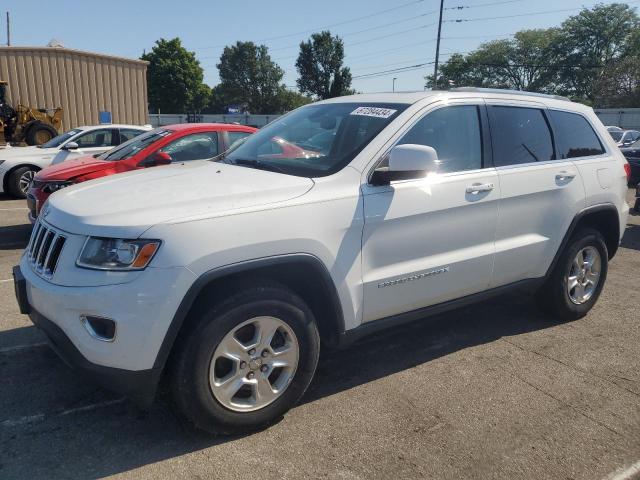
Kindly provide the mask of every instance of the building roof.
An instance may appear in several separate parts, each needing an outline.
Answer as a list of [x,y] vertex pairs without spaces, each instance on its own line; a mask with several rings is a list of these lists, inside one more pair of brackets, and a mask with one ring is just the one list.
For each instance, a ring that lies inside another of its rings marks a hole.
[[148,65],[149,62],[143,60],[119,56],[73,49],[62,47],[32,46],[0,46],[0,55],[15,52],[27,53],[31,52],[56,54],[68,54],[112,60],[143,65]]

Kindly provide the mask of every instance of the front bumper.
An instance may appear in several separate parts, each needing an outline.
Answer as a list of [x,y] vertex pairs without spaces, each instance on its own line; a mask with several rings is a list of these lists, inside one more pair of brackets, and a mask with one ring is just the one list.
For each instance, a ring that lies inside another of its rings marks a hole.
[[126,395],[142,406],[148,406],[154,399],[161,374],[161,368],[136,371],[107,367],[90,362],[83,355],[60,327],[30,306],[27,296],[26,280],[17,266],[13,269],[15,291],[21,313],[28,313],[35,326],[45,333],[53,349],[66,364],[79,371],[93,382],[110,390]]
[[[62,358],[68,363],[89,374],[99,383],[110,389],[129,395],[140,403],[145,403],[152,399],[161,371],[160,365],[155,365],[159,350],[180,301],[194,280],[194,275],[187,269],[178,267],[164,269],[150,268],[127,283],[86,287],[75,287],[56,285],[38,276],[23,255],[20,267],[14,267],[14,281],[21,312],[29,314],[33,323],[45,332]],[[117,322],[117,335],[112,342],[99,341],[89,333],[81,320],[82,315],[93,315],[112,319]]]

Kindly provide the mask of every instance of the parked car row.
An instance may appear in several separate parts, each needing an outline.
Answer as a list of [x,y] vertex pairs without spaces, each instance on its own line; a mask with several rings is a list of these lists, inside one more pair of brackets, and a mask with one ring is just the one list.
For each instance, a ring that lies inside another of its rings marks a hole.
[[42,205],[53,192],[74,184],[114,174],[176,162],[208,159],[216,156],[228,149],[232,144],[255,132],[255,128],[241,125],[229,124],[212,124],[200,123],[163,126],[143,133],[110,150],[97,154],[84,156],[68,161],[58,163],[42,170],[35,175],[27,193],[27,201],[29,209],[29,219],[33,223],[36,219]]
[[82,156],[100,154],[151,129],[151,126],[119,125],[99,125],[97,126],[84,126],[72,129],[39,146],[17,147],[7,148],[0,151],[0,193],[6,192],[18,198],[25,198],[31,182],[38,171],[51,165]]

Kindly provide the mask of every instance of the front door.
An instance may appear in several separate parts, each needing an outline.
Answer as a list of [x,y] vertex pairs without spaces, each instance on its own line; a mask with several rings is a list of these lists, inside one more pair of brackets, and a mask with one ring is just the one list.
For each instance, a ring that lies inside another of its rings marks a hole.
[[482,103],[443,106],[432,109],[407,130],[398,143],[429,145],[437,151],[440,164],[437,172],[430,172],[426,178],[393,182],[387,186],[363,185],[365,222],[362,244],[364,299],[364,321],[370,321],[417,309],[485,290],[490,285],[494,256],[494,241],[500,193],[496,171],[489,162],[486,114]]
[[51,164],[56,164],[85,155],[94,155],[102,153],[112,148],[118,144],[118,133],[116,129],[110,128],[101,128],[85,132],[70,140],[78,145],[78,149],[69,150],[61,148],[54,158]]

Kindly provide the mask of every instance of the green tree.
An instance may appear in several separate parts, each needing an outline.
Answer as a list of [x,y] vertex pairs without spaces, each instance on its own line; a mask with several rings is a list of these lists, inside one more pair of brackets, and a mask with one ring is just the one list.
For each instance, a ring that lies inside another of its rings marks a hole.
[[633,56],[629,55],[613,64],[604,72],[596,86],[597,94],[594,103],[594,107],[601,108],[636,108],[640,107],[640,56],[635,55]]
[[184,113],[188,111],[200,110],[208,101],[208,87],[203,84],[203,71],[193,52],[189,52],[183,47],[179,38],[169,40],[161,39],[157,41],[151,52],[143,54],[141,59],[149,62],[147,77],[149,102],[151,111],[158,111],[169,113]]
[[313,95],[320,99],[325,99],[354,93],[350,88],[352,77],[348,67],[343,67],[344,53],[344,43],[338,36],[333,37],[329,31],[324,31],[312,35],[309,40],[300,44],[300,52],[296,64],[299,75],[297,82],[299,90],[305,94]]
[[607,5],[598,5],[590,9],[584,9],[578,14],[570,17],[562,24],[560,37],[556,45],[556,50],[560,59],[559,64],[570,67],[558,67],[559,92],[588,103],[594,103],[603,78],[614,65],[628,55],[633,48],[633,43],[638,36],[640,25],[639,19],[634,9],[625,4],[616,3]]
[[[558,29],[547,29],[545,30],[524,30],[516,33],[512,39],[497,40],[483,44],[476,50],[466,55],[454,54],[442,66],[438,80],[438,88],[445,88],[453,86],[472,86],[490,88],[504,88],[535,91],[548,91],[552,89],[555,76],[555,69],[548,66],[554,62],[555,45],[558,34]],[[427,76],[427,86],[433,88],[433,76]]]
[[295,91],[286,88],[283,85],[278,94],[278,109],[276,113],[283,113],[294,109],[312,102],[314,100],[310,97]]
[[221,82],[215,89],[219,99],[225,104],[245,104],[251,113],[274,113],[282,108],[279,102],[284,86],[280,84],[285,73],[269,56],[267,47],[263,45],[258,46],[252,42],[238,42],[234,45],[225,47],[218,66]]

